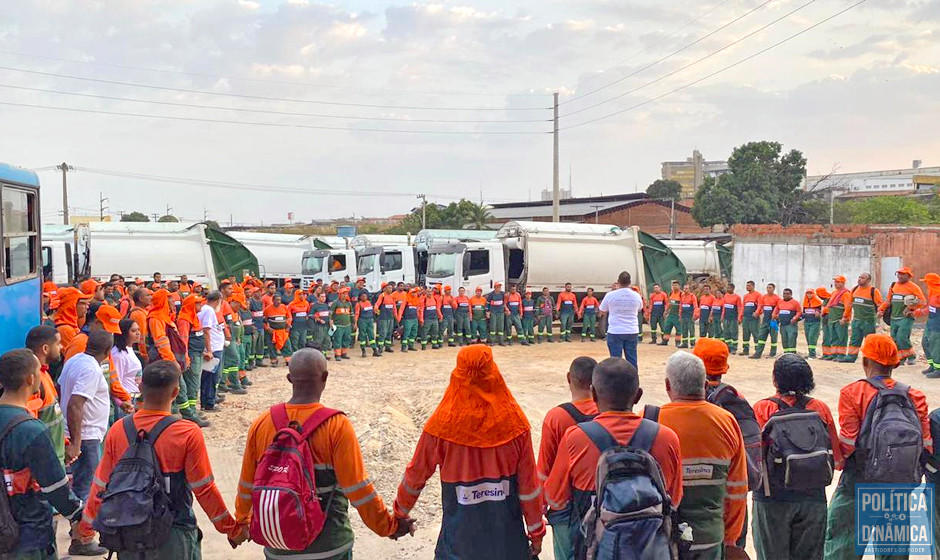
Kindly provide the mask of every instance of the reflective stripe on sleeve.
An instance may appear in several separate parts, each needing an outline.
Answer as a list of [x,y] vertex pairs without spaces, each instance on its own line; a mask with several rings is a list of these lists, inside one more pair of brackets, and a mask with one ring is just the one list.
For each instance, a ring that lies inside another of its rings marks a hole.
[[346,494],[352,493],[365,487],[373,483],[369,477],[361,482],[350,487],[342,487],[342,491]]
[[209,520],[213,523],[219,522],[227,517],[230,517],[230,513],[227,509],[222,513],[212,518]]
[[543,527],[544,525],[542,521],[538,521],[537,523],[529,525],[526,525],[526,531],[527,533],[531,533]]
[[367,503],[373,500],[377,497],[377,492],[373,491],[372,493],[361,499],[350,502],[354,507],[358,507]]
[[250,494],[240,492],[236,495],[240,498],[247,500],[252,500],[252,495]]
[[[42,487],[41,492],[46,494],[51,493],[60,488],[68,484],[69,481],[67,476],[59,481],[47,487]],[[105,486],[103,483],[99,485],[103,487]],[[97,484],[98,480],[96,477],[95,481]]]
[[101,487],[101,488],[105,488],[106,487],[106,483],[96,476],[93,479],[93,483]]
[[405,490],[408,493],[414,496],[420,496],[421,492],[421,490],[413,488],[409,485],[403,479],[402,484],[402,486]]
[[713,465],[726,466],[730,466],[731,460],[703,457],[699,458],[685,458],[681,461],[683,465],[706,464]]
[[194,490],[201,487],[213,482],[214,480],[214,476],[210,474],[210,475],[196,482],[190,483],[190,488]]
[[856,439],[854,438],[849,438],[842,436],[840,436],[840,441],[844,444],[854,447],[856,443]]
[[747,497],[747,493],[732,494],[730,494],[732,493],[726,494],[725,499],[732,500],[739,500],[746,499]]
[[537,498],[541,494],[542,490],[541,487],[537,487],[535,491],[531,493],[527,494],[520,494],[519,499],[522,501],[530,501]]

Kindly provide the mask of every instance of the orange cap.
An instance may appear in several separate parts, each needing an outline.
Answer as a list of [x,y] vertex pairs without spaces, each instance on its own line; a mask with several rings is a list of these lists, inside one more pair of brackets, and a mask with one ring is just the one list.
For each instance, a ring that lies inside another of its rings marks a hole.
[[920,280],[928,284],[940,284],[940,274],[934,273],[927,273],[925,277]]
[[838,275],[833,278],[834,281],[839,282],[846,283],[847,281],[846,277],[842,275]]
[[493,287],[496,288],[502,287],[502,284],[498,282],[496,282]]
[[820,297],[821,298],[826,299],[830,297],[831,293],[824,287],[818,287],[815,291],[816,295]]
[[98,309],[95,315],[98,320],[103,324],[105,330],[112,334],[121,334],[120,323],[122,316],[118,309],[108,304],[102,304]]
[[94,294],[95,292],[101,284],[94,279],[90,279],[82,282],[79,286],[80,290],[84,293],[90,294]]
[[339,290],[340,295],[341,294],[347,294],[350,292],[350,288],[346,287],[344,287]]
[[894,340],[888,334],[869,334],[864,340],[861,350],[862,356],[889,367],[893,367],[897,366],[900,360],[898,348]]
[[697,341],[693,353],[701,359],[705,363],[706,374],[715,376],[725,374],[729,369],[728,363],[729,351],[728,347],[724,342],[711,338],[702,338]]
[[896,271],[896,274],[906,274],[910,276],[914,276],[912,269],[906,266],[902,267]]
[[452,287],[449,285],[448,285],[444,287],[444,292],[452,292]]
[[481,286],[477,286],[475,289],[475,291],[483,292],[483,287]]

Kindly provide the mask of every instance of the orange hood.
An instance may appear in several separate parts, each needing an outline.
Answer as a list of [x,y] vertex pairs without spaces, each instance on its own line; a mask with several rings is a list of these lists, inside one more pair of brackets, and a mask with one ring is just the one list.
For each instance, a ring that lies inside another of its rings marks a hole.
[[198,330],[202,328],[198,318],[198,313],[197,306],[203,299],[195,294],[191,294],[182,301],[181,309],[178,318],[186,321],[191,325],[193,330]]
[[169,292],[163,288],[153,293],[151,305],[148,310],[148,318],[154,318],[159,319],[167,323],[173,322],[169,298]]
[[460,351],[457,357],[457,364],[451,375],[450,382],[440,403],[425,425],[424,431],[431,435],[453,443],[470,447],[491,448],[504,444],[530,430],[530,426],[523,412],[509,390],[493,358],[491,349],[483,345],[473,345]]
[[93,294],[85,294],[78,289],[73,287],[67,287],[58,289],[57,293],[59,304],[56,315],[56,325],[67,325],[75,328],[79,328],[81,323],[78,316],[76,307],[79,300],[92,298]]

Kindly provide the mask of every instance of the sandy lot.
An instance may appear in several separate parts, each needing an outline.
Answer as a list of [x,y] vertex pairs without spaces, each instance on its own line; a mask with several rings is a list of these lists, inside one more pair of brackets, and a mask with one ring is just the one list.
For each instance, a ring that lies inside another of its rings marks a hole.
[[[330,361],[330,377],[324,399],[326,405],[344,410],[356,427],[368,471],[389,508],[426,417],[432,412],[446,386],[458,348],[449,348],[404,354],[397,352],[378,358],[359,358],[355,349],[351,360],[338,364]],[[542,418],[549,409],[569,398],[565,381],[566,368],[573,358],[586,355],[601,359],[608,355],[604,341],[543,344],[532,347],[496,347],[494,353],[499,367],[533,426],[533,439],[538,443]],[[285,368],[262,368],[254,373],[255,384],[246,396],[230,396],[205,433],[217,482],[232,512],[246,433],[251,421],[267,407],[290,397]],[[351,512],[357,536],[355,555],[360,558],[431,560],[440,524],[440,492],[438,483],[431,480],[412,514],[420,521],[417,536],[397,542],[377,537],[362,524],[355,512]],[[726,379],[752,402],[774,393],[771,378],[772,361],[766,357],[759,361],[734,356]],[[663,380],[664,362],[676,349],[642,344],[640,348],[640,373],[644,396],[642,403],[662,404],[667,402]],[[862,375],[860,366],[815,361],[816,397],[829,403],[835,415],[839,389]],[[223,537],[214,531],[202,511],[196,508],[204,534],[203,558],[232,560],[261,557],[261,548],[249,542],[233,552]],[[931,408],[940,405],[940,383],[923,378],[919,373],[925,364],[901,368],[895,377],[926,392]],[[552,558],[550,535],[541,558]]]

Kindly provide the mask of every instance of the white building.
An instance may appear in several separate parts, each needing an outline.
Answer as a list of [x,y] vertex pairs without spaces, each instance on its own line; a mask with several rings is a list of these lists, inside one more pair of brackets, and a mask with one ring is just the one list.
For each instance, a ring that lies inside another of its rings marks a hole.
[[831,189],[837,197],[853,197],[914,194],[936,188],[940,183],[940,167],[922,167],[920,160],[915,160],[911,168],[890,170],[834,174],[830,175],[808,176],[804,183],[804,189],[815,191],[827,191]]

